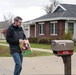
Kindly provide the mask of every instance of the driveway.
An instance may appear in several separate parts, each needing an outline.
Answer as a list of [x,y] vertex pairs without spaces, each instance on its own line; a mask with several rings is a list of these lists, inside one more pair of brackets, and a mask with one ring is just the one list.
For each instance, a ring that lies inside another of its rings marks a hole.
[[[24,57],[23,65],[23,69],[22,70],[21,75],[64,75],[64,65],[61,57],[59,57],[52,55],[53,56],[48,56],[34,57]],[[13,58],[11,57],[0,57],[0,75],[13,75],[14,65]],[[75,55],[72,55],[72,75],[74,74],[75,75],[76,75],[76,53],[73,54]]]

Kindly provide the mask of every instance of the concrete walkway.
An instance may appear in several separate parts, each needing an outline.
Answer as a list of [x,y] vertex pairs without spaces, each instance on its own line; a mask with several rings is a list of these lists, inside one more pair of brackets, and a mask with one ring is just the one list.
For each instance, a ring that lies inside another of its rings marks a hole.
[[0,40],[0,42],[6,42],[6,40]]
[[[45,49],[35,48],[31,48],[32,50],[45,52],[51,52],[52,54],[52,50]],[[0,44],[0,45],[5,46],[10,46],[7,44]]]

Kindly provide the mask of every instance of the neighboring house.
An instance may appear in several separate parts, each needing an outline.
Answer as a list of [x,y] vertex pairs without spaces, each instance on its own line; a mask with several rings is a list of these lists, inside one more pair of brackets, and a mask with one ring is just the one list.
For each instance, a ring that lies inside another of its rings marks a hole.
[[6,30],[10,24],[11,23],[9,23],[6,21],[7,22],[3,21],[1,22],[0,23],[0,39],[5,39],[5,38],[2,32],[5,28]]
[[[3,32],[3,30],[7,30],[8,27],[12,24],[7,21],[2,21],[2,22],[0,22],[0,40],[5,39],[5,37],[4,34],[2,33]],[[25,27],[27,27],[27,28],[23,28],[23,26],[22,27],[24,31],[24,33],[26,32],[27,33],[28,29],[27,29],[29,27],[25,26]],[[25,29],[25,30],[24,29]]]
[[27,30],[28,35],[27,33],[28,37],[36,37],[40,38],[45,37],[56,38],[61,39],[62,36],[65,31],[67,34],[68,28],[70,32],[71,31],[73,34],[73,38],[76,38],[76,5],[68,4],[60,4],[50,13],[45,15],[30,21],[26,22],[23,23],[24,26],[28,26],[26,27],[28,28],[25,27],[25,31],[26,29],[25,33]]

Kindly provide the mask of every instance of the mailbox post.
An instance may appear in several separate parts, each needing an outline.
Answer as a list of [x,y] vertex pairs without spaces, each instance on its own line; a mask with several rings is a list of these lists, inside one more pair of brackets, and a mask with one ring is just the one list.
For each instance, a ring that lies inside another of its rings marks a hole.
[[74,42],[71,40],[52,40],[52,47],[53,53],[57,56],[61,56],[63,60],[64,66],[65,75],[71,75],[71,55],[73,54],[74,46]]

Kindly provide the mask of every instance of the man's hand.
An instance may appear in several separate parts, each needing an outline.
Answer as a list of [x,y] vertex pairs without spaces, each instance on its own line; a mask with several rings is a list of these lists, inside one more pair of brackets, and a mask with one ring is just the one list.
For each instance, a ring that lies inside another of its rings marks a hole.
[[24,40],[25,41],[25,43],[29,43],[28,39]]
[[19,38],[19,43],[24,43],[24,40],[20,39]]

